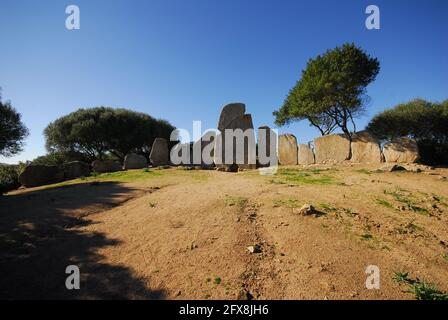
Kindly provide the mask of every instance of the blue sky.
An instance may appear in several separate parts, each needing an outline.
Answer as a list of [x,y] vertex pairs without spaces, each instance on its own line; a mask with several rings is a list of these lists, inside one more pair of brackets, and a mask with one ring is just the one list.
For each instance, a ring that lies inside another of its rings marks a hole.
[[[270,0],[119,0],[69,0],[0,0],[0,83],[3,99],[11,101],[31,131],[23,153],[11,158],[0,158],[0,162],[12,163],[32,159],[45,153],[43,130],[48,123],[80,107],[108,106],[129,108],[167,119],[175,126],[192,130],[192,120],[202,120],[203,129],[216,127],[221,107],[230,102],[245,102],[247,112],[252,114],[255,126],[273,124],[272,112],[280,106],[289,90],[298,79],[309,58],[346,42],[353,42],[381,61],[381,71],[375,82],[367,88],[371,99],[367,114],[357,121],[359,128],[363,128],[371,116],[384,109],[417,97],[440,101],[448,98],[448,1],[400,0],[377,1],[349,0],[328,1]],[[304,121],[280,128],[279,132],[292,132],[302,143],[311,140],[319,134]],[[79,5],[81,13],[81,29],[69,31],[65,27],[65,7],[71,4]],[[381,13],[381,30],[367,30],[364,23],[366,18],[365,9],[369,4],[378,5]]]

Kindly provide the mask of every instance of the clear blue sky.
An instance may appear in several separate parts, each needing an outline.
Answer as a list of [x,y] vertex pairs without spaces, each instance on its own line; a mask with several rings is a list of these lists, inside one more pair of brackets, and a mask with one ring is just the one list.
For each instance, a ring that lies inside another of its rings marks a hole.
[[[230,102],[244,102],[248,113],[252,114],[255,126],[266,124],[273,126],[272,111],[279,107],[291,87],[295,84],[308,59],[345,42],[354,42],[381,61],[381,71],[375,82],[367,88],[372,99],[366,116],[357,122],[361,129],[371,116],[384,109],[417,97],[438,101],[448,98],[448,1],[408,0],[369,1],[355,0],[302,1],[296,0],[150,0],[144,1],[64,0],[0,0],[0,83],[3,99],[10,100],[31,131],[24,152],[13,158],[0,158],[0,162],[12,163],[45,154],[43,130],[48,123],[80,107],[108,106],[129,108],[167,119],[175,126],[191,130],[192,120],[201,120],[205,128],[216,127],[221,107]],[[300,142],[306,142],[319,135],[305,121],[279,130],[294,133]],[[81,12],[81,30],[70,31],[65,28],[65,6],[77,4]],[[366,30],[364,23],[366,18],[365,9],[369,4],[377,4],[381,11],[381,30]]]

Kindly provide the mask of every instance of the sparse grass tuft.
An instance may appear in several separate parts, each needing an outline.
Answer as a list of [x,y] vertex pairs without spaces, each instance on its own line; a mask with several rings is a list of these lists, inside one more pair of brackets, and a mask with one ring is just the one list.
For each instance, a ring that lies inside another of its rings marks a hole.
[[373,238],[374,237],[370,234],[366,234],[368,233],[364,234],[360,236],[361,240],[367,240],[365,241],[369,240],[372,240]]
[[408,272],[395,272],[393,278],[393,279],[399,283],[404,283],[410,286],[410,292],[412,292],[417,300],[441,300],[448,301],[448,293],[442,292],[438,288],[435,284],[428,283],[424,281],[417,278],[415,279],[411,279]]
[[381,205],[388,208],[393,209],[393,205],[387,201],[383,199],[376,199],[376,202]]
[[226,206],[237,206],[241,208],[242,207],[247,203],[248,199],[244,197],[236,196],[229,196],[227,195],[225,199],[225,202]]
[[356,172],[365,174],[369,174],[369,175],[373,173],[369,170],[364,168],[361,169],[354,170],[356,171]]
[[217,286],[218,285],[221,283],[222,279],[221,278],[217,276],[217,277],[214,278],[214,282]]

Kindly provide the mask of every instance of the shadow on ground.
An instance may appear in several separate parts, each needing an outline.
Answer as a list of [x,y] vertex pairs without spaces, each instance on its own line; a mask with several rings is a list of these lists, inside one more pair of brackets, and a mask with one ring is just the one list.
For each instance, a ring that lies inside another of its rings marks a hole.
[[[164,290],[152,291],[126,267],[104,263],[96,250],[104,247],[118,245],[119,240],[107,238],[103,233],[83,232],[79,227],[94,223],[89,216],[118,205],[130,199],[141,191],[116,183],[104,182],[91,184],[76,184],[52,189],[32,191],[16,195],[0,196],[0,299],[162,299],[166,296]],[[78,265],[81,273],[81,290],[67,290],[65,286],[66,277],[65,270],[67,265]]]

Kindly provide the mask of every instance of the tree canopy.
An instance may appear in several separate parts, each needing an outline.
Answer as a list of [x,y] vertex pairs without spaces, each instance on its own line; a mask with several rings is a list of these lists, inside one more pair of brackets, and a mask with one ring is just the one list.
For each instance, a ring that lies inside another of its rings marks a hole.
[[293,121],[308,120],[312,126],[316,127],[322,135],[329,134],[339,127],[345,134],[350,136],[351,132],[349,128],[351,123],[353,131],[357,131],[354,119],[364,112],[365,104],[368,99],[366,92],[366,86],[375,79],[380,69],[379,60],[371,57],[353,44],[345,44],[331,50],[308,61],[306,68],[302,72],[301,78],[289,93],[280,109],[274,112],[276,124],[280,126],[287,124]]
[[10,102],[2,102],[0,95],[0,155],[8,157],[17,154],[23,150],[24,139],[28,136],[28,130],[21,120],[21,116],[12,106]]
[[366,129],[374,136],[381,140],[386,141],[398,137],[408,136],[417,140],[423,161],[429,163],[448,163],[448,99],[441,103],[435,103],[426,101],[422,99],[416,99],[409,102],[398,105],[391,109],[386,110],[373,117]]
[[175,129],[167,120],[156,119],[146,114],[125,109],[116,109],[108,107],[95,107],[97,108],[80,109],[58,119],[51,123],[45,128],[44,132],[47,150],[52,153],[56,152],[67,153],[78,153],[86,155],[90,159],[102,159],[108,155],[112,155],[122,160],[127,153],[132,152],[147,154],[149,151],[155,138],[158,137],[169,139],[171,132]]

